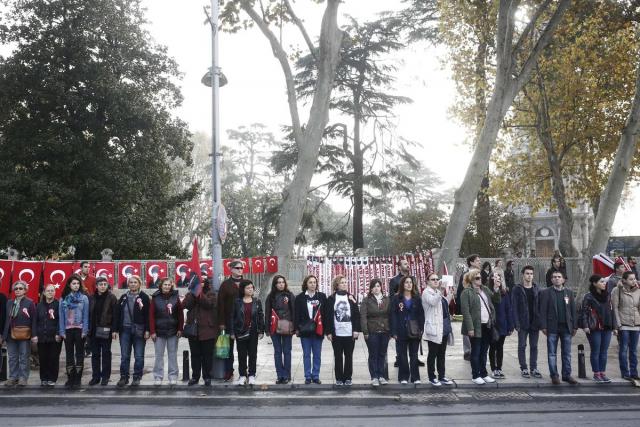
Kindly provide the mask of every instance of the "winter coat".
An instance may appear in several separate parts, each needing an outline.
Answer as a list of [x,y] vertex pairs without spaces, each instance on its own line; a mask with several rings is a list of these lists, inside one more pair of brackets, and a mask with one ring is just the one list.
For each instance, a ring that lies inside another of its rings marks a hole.
[[539,287],[533,282],[533,308],[532,319],[530,316],[526,291],[523,285],[521,284],[516,285],[511,292],[511,297],[514,325],[515,329],[527,331],[537,331],[539,328],[539,308]]
[[[465,288],[460,297],[463,320],[461,330],[462,335],[468,335],[469,331],[473,331],[475,339],[482,337],[481,308],[483,302],[478,292],[471,286]],[[482,286],[481,288],[487,298],[487,303],[489,311],[489,321],[495,320],[495,309],[494,304],[499,304],[501,300],[501,296],[499,292],[492,292],[487,286]]]
[[17,326],[31,326],[32,337],[37,330],[37,324],[36,307],[32,300],[24,296],[20,301],[19,310],[15,318],[10,317],[14,303],[14,299],[8,300],[6,304],[4,330],[2,336],[3,340],[11,339],[11,328]]
[[[244,326],[245,312],[245,305],[242,299],[238,298],[234,303],[234,308],[232,317],[231,328],[228,334],[238,336],[247,332],[247,330]],[[264,314],[261,301],[257,298],[253,298],[252,301],[251,315],[250,334],[264,334],[265,329]]]
[[389,333],[390,329],[389,324],[389,317],[390,301],[389,297],[385,296],[382,297],[380,307],[378,304],[376,297],[372,295],[367,295],[362,302],[360,308],[360,324],[364,335],[368,335],[372,333]]
[[499,332],[500,336],[505,336],[509,335],[513,332],[515,325],[513,313],[512,309],[511,298],[508,292],[506,294],[502,294],[500,302],[494,305],[496,313],[496,321],[495,325]]
[[217,296],[217,321],[218,327],[230,328],[231,318],[232,318],[235,301],[239,296],[239,284],[243,277],[236,279],[229,277],[221,283]]
[[58,335],[59,315],[59,300],[54,299],[51,303],[47,303],[46,301],[38,303],[36,307],[37,327],[36,332],[32,331],[32,335],[38,336],[38,343],[48,343],[55,342],[55,336]]
[[175,336],[178,331],[182,333],[184,321],[184,310],[179,297],[178,291],[174,289],[168,294],[164,294],[159,290],[153,294],[150,309],[150,333],[162,337]]
[[[323,337],[316,334],[308,334],[306,335],[300,332],[301,326],[313,322],[319,310],[321,319],[324,325],[323,311],[324,311],[327,301],[327,296],[323,293],[317,291],[311,300],[304,290],[302,293],[295,297],[294,306],[294,330],[298,332],[301,337],[309,337],[313,336],[318,337]],[[313,307],[312,318],[309,317],[308,304],[309,300],[313,301],[317,301],[317,305]]]
[[132,321],[134,324],[142,326],[145,333],[150,331],[149,313],[150,309],[150,297],[144,292],[140,291],[134,303],[133,309],[128,306],[128,297],[129,291],[122,294],[118,302],[118,320],[116,329],[118,333],[122,333],[124,326],[124,316],[125,310],[129,310],[129,312],[133,312]]
[[276,291],[275,293],[271,293],[267,296],[265,308],[265,331],[268,335],[271,330],[272,308],[275,312],[279,320],[288,320],[293,322],[295,317],[295,309],[294,305],[295,299],[294,295],[288,291]]
[[217,314],[217,297],[211,289],[207,289],[207,291],[203,291],[201,295],[196,298],[191,292],[187,292],[183,302],[185,308],[188,310],[187,315],[186,324],[191,324],[197,321],[198,339],[200,341],[215,339],[218,335]]
[[621,285],[617,285],[611,293],[611,301],[615,318],[615,328],[619,329],[623,326],[640,326],[640,288],[637,286],[630,290]]
[[[424,312],[421,299],[417,296],[411,298],[411,307],[407,306],[403,294],[400,293],[392,297],[389,310],[390,326],[390,335],[398,338],[396,339],[402,341],[410,339],[415,339],[419,340],[423,332],[425,320]],[[416,321],[419,329],[419,334],[417,338],[409,338],[409,326],[410,320]]]
[[[547,329],[547,334],[557,334],[559,325],[561,323],[559,318],[554,294],[551,292],[556,292],[554,286],[541,290],[539,297],[539,325],[541,330]],[[578,323],[575,300],[574,293],[567,288],[563,288],[564,296],[567,302],[565,308],[565,322],[570,332],[578,328]]]
[[90,326],[90,331],[89,336],[95,336],[96,327],[109,327],[113,331],[117,330],[119,314],[118,312],[119,308],[118,299],[111,291],[107,290],[104,295],[105,300],[100,313],[96,313],[96,300],[100,297],[97,292],[89,298]]
[[443,339],[444,317],[442,302],[442,296],[441,292],[430,287],[427,287],[423,292],[421,297],[425,320],[424,327],[423,339],[434,343],[441,344]]
[[[582,300],[581,317],[579,324],[580,327],[596,331],[605,330],[612,330],[614,326],[614,315],[610,295],[607,295],[605,289],[605,294],[607,297],[606,301],[601,302],[590,292],[585,295]],[[589,328],[589,324],[596,325],[596,328]]]

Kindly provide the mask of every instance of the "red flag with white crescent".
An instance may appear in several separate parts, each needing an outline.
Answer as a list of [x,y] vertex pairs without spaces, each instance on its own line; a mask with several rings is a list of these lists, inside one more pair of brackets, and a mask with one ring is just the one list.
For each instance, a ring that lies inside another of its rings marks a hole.
[[[73,265],[72,272],[74,274],[81,275],[81,266],[84,261],[74,261],[72,265]],[[90,267],[89,268],[90,274],[92,274],[95,270],[95,265],[93,262],[89,262]]]
[[264,258],[262,257],[253,257],[251,260],[251,270],[253,274],[263,274],[265,271],[265,265]]
[[213,264],[212,259],[201,259],[200,262],[200,272],[202,273],[206,273],[209,278],[213,275]]
[[191,262],[188,260],[176,260],[175,263],[175,281],[177,287],[187,287],[191,269]]
[[128,286],[127,281],[130,276],[134,275],[141,276],[142,267],[140,261],[118,261],[117,266],[117,271],[119,276],[120,286],[121,288],[126,289]]
[[28,289],[26,296],[36,303],[38,299],[40,281],[43,268],[43,261],[14,261],[13,270],[13,281],[22,280],[28,284]]
[[95,278],[102,277],[106,278],[109,285],[111,289],[115,289],[115,263],[111,261],[106,261],[102,262],[96,262],[94,266],[95,266]]
[[233,259],[231,258],[226,258],[228,259],[223,259],[223,272],[224,276],[230,276],[231,274],[231,270],[229,265],[232,260],[233,262]]
[[270,321],[271,319],[270,326],[270,335],[274,335],[276,333],[277,327],[277,323],[279,319],[274,309],[272,309],[271,312],[271,316]]
[[277,273],[278,271],[278,257],[276,256],[268,256],[270,257],[266,257],[266,265],[267,273]]
[[314,321],[316,325],[316,331],[315,329],[316,334],[322,336],[324,331],[323,326],[321,311],[321,308],[319,307],[314,318]]
[[[147,285],[147,288],[152,288],[158,287],[159,280],[168,276],[168,267],[166,261],[147,261],[145,265],[145,277]],[[98,275],[98,269],[96,264],[96,278]]]
[[8,297],[11,291],[11,275],[13,267],[13,260],[0,260],[0,293],[1,293]]
[[69,262],[64,262],[46,261],[44,264],[44,271],[43,278],[45,287],[50,284],[53,284],[55,288],[55,298],[59,299],[65,286],[67,280],[71,275],[73,271],[73,263]]

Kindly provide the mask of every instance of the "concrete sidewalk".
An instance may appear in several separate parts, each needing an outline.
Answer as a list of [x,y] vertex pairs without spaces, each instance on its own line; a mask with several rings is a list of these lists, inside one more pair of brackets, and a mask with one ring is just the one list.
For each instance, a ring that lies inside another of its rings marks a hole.
[[[538,355],[538,368],[543,375],[543,379],[526,379],[521,377],[517,356],[517,336],[513,335],[506,338],[504,349],[503,371],[507,377],[492,384],[478,386],[472,383],[469,362],[463,360],[462,340],[460,333],[460,323],[454,323],[455,345],[447,348],[446,376],[456,381],[454,386],[441,386],[440,391],[449,387],[462,388],[502,388],[575,387],[564,383],[560,386],[553,386],[550,381],[547,361],[546,338],[540,333]],[[275,385],[276,376],[273,355],[273,348],[269,336],[259,341],[256,379],[258,388],[290,389],[292,387],[324,388],[333,387],[334,380],[333,355],[331,344],[328,340],[323,341],[322,362],[320,377],[323,385],[305,385],[301,341],[294,336],[292,347],[292,382],[287,385]],[[589,347],[585,334],[580,330],[572,342],[572,373],[582,386],[608,387],[615,386],[630,386],[629,382],[621,379],[618,364],[618,349],[617,340],[613,337],[609,350],[607,375],[613,380],[611,384],[597,384],[590,379],[592,375],[589,360]],[[354,353],[353,380],[355,388],[370,387],[370,378],[367,365],[368,351],[362,335],[356,342]],[[149,340],[146,345],[144,374],[141,384],[143,388],[154,387],[152,370],[155,359],[153,342]],[[399,385],[397,379],[397,368],[392,367],[395,356],[395,342],[391,339],[388,352],[390,384],[387,388],[416,388],[413,384]],[[109,387],[114,387],[119,378],[120,352],[119,341],[114,341],[112,345],[113,359],[113,368]],[[584,344],[586,364],[587,379],[578,379],[578,344]],[[179,339],[178,363],[181,371],[179,378],[182,379],[182,352],[189,349],[187,339]],[[64,369],[65,350],[63,345],[60,364],[60,375],[57,386],[61,388],[66,380]],[[91,365],[90,358],[85,358],[85,369],[82,381],[84,389],[91,377]],[[419,388],[432,387],[428,382],[427,370],[424,366],[420,371],[422,382]],[[38,370],[32,370],[29,382],[30,386],[40,386]],[[236,387],[231,383],[225,383],[220,380],[213,380],[214,387]],[[427,347],[423,341],[424,354],[418,357],[426,363]],[[178,388],[187,387],[185,382],[179,381]],[[165,380],[162,387],[167,388],[165,360]],[[561,366],[558,347],[558,370]],[[189,389],[201,389],[202,381],[200,386],[189,387]],[[98,390],[103,387],[98,385],[90,388]],[[133,368],[133,353],[131,359],[131,371]],[[235,366],[237,376],[237,356]],[[490,370],[489,361],[486,370]]]

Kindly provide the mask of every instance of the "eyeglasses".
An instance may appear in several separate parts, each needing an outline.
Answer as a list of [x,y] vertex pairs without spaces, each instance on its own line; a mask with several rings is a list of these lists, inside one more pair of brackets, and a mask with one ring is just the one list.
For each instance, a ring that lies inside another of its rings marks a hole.
[[437,281],[440,279],[436,278],[430,278],[429,281]]
[[481,276],[477,276],[479,277],[475,277],[474,280],[481,280]]
[[14,291],[23,291],[26,289],[23,287],[16,287],[15,286]]
[[242,270],[244,268],[242,267],[232,267],[232,269],[238,269]]

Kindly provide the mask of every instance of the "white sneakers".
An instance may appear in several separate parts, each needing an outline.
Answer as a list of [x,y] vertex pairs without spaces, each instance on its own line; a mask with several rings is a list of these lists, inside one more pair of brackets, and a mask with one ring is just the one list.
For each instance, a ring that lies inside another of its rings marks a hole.
[[382,377],[381,377],[377,380],[379,380],[379,384],[382,385],[387,385],[388,383],[387,379],[386,379]]
[[483,378],[484,382],[487,383],[494,383],[496,380],[490,376],[487,376]]
[[247,378],[244,376],[240,376],[236,381],[235,385],[241,386],[245,385]]
[[401,383],[399,384],[406,385],[408,384],[408,381],[406,380],[403,380],[399,382]]
[[416,385],[422,384],[421,383],[421,381],[420,380],[416,380],[412,383]]
[[373,378],[371,381],[371,385],[375,387],[376,387],[380,386],[380,382],[378,378]]
[[442,386],[442,384],[439,380],[435,379],[429,381],[432,386],[434,386],[438,387]]
[[162,379],[156,378],[154,381],[154,386],[161,386],[162,384]]
[[445,377],[441,379],[438,381],[442,384],[447,385],[452,385],[455,383],[452,380]]
[[174,386],[177,385],[177,380],[175,379],[169,379],[169,384],[170,386]]
[[255,376],[249,376],[248,379],[248,385],[255,385],[256,381],[256,380]]
[[482,385],[486,384],[485,380],[483,378],[479,377],[472,379],[472,382],[478,385]]

